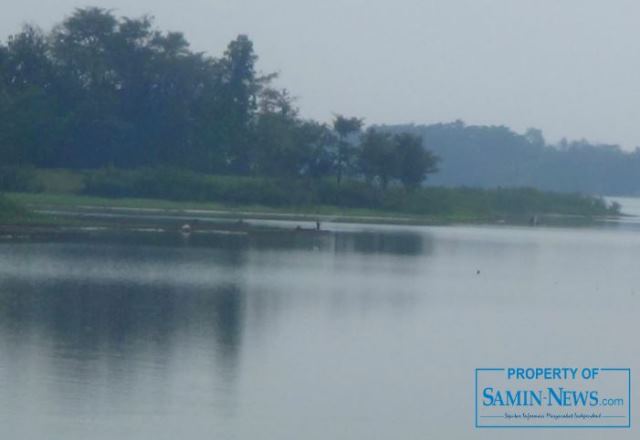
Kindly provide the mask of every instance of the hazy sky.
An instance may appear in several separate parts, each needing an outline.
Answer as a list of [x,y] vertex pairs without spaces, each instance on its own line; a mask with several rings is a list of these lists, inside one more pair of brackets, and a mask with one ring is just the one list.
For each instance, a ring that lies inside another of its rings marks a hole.
[[470,124],[505,124],[521,132],[528,127],[541,127],[550,141],[565,137],[622,144],[626,149],[640,145],[640,0],[163,0],[96,0],[92,2],[71,0],[7,0],[0,15],[0,37],[16,32],[22,23],[31,22],[47,28],[78,7],[90,5],[113,8],[118,15],[138,16],[147,12],[155,16],[160,29],[184,31],[194,48],[218,55],[237,33],[246,33],[253,39],[260,58],[260,70],[282,72],[280,83],[297,96],[303,115],[327,121],[333,113],[364,116],[368,123],[428,123],[461,119]]

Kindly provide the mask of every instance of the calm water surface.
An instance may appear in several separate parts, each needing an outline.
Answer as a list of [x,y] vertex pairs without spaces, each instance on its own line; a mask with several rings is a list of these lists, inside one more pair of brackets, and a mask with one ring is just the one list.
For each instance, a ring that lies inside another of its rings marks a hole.
[[[0,242],[0,432],[3,439],[331,439],[511,439],[515,432],[473,430],[474,368],[485,366],[625,366],[640,372],[640,354],[636,339],[640,332],[640,224],[626,222],[576,229],[497,227],[409,227],[326,225],[331,233],[265,233],[249,237],[193,234],[189,239],[172,233],[117,234],[105,232],[36,240]],[[552,431],[544,431],[544,438],[601,439],[603,431]],[[614,431],[615,438],[637,439],[636,430]],[[540,432],[520,430],[518,438],[542,438]],[[637,404],[631,416],[638,421]]]

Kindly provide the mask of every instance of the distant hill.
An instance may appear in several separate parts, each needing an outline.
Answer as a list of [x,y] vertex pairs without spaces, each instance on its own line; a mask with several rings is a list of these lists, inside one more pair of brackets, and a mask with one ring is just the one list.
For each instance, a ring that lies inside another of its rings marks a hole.
[[440,172],[430,177],[427,184],[450,186],[499,187],[527,186],[547,190],[570,192],[580,192],[603,195],[640,195],[640,149],[630,152],[623,151],[618,145],[592,144],[584,140],[569,142],[563,141],[556,145],[547,144],[540,130],[530,129],[524,134],[519,134],[504,126],[469,126],[460,121],[428,125],[404,125],[382,126],[378,128],[393,132],[410,132],[422,136],[426,147],[441,157]]

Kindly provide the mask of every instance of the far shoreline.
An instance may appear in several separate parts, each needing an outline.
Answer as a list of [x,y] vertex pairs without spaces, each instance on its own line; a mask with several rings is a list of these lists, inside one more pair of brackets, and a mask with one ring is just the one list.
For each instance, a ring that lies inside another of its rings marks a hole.
[[[53,194],[7,193],[5,198],[20,204],[29,210],[29,215],[23,218],[0,221],[0,235],[15,235],[42,232],[52,233],[71,230],[81,231],[95,229],[134,231],[142,229],[149,230],[178,231],[182,225],[196,223],[198,232],[252,232],[268,230],[291,231],[291,226],[258,227],[249,224],[251,220],[264,221],[302,222],[292,229],[301,232],[323,232],[323,226],[332,223],[371,224],[408,226],[489,225],[522,226],[549,226],[582,227],[626,216],[624,214],[604,216],[557,214],[551,213],[536,215],[536,225],[531,224],[531,217],[527,215],[463,216],[432,215],[425,216],[351,208],[340,208],[329,206],[290,208],[273,208],[261,206],[241,205],[233,206],[201,202],[179,202],[155,199],[113,198],[103,198],[79,195]],[[321,226],[317,231],[316,221]]]

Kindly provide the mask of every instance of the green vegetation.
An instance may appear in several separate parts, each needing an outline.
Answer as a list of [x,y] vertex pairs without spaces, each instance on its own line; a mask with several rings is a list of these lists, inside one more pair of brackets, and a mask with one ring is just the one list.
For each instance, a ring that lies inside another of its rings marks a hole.
[[[532,215],[556,215],[591,217],[619,214],[619,207],[606,204],[602,199],[574,194],[547,193],[531,189],[488,189],[427,187],[408,190],[396,183],[385,190],[352,180],[346,180],[339,184],[332,179],[301,181],[298,187],[291,186],[291,181],[273,178],[238,176],[213,176],[182,170],[163,168],[128,171],[111,169],[94,171],[74,172],[66,170],[36,171],[34,176],[45,192],[11,194],[11,199],[27,205],[76,207],[81,206],[147,208],[179,210],[190,209],[205,209],[235,213],[315,215],[324,215],[356,220],[360,217],[371,217],[431,223],[505,220],[511,222],[527,222]],[[73,188],[73,191],[61,192],[62,187]]]
[[533,187],[543,190],[565,192],[579,192],[604,195],[640,195],[640,148],[627,152],[616,145],[596,144],[584,140],[572,141],[563,140],[553,144],[546,141],[540,130],[530,129],[521,134],[503,126],[475,126],[457,122],[428,125],[399,125],[378,127],[379,130],[391,133],[411,133],[422,138],[424,142],[441,160],[440,172],[430,178],[431,185],[487,187]]
[[282,207],[312,207],[317,205],[356,208],[416,215],[441,216],[454,216],[472,218],[489,218],[497,216],[516,216],[540,214],[593,215],[615,214],[615,208],[608,207],[602,199],[570,194],[546,193],[532,189],[497,189],[493,190],[464,188],[455,189],[434,187],[416,188],[410,191],[398,186],[379,188],[351,180],[339,184],[332,180],[320,180],[300,181],[294,186],[291,181],[278,179],[204,175],[181,170],[163,169],[146,169],[135,171],[109,170],[92,173],[87,176],[84,194],[107,197],[129,197],[166,199],[178,201],[198,201],[219,202],[234,205],[256,205]]
[[24,222],[28,217],[28,211],[24,208],[19,203],[0,194],[0,223],[7,223]]
[[0,166],[0,191],[36,192],[40,191],[44,188],[40,183],[35,170],[30,167]]
[[29,25],[0,44],[0,156],[3,165],[74,169],[129,168],[171,166],[209,174],[314,179],[334,178],[339,186],[343,179],[356,178],[385,187],[392,179],[410,188],[417,186],[438,167],[441,171],[430,180],[436,186],[533,187],[545,190],[599,194],[636,194],[640,192],[640,150],[626,152],[614,145],[591,144],[585,140],[548,144],[540,130],[530,129],[521,135],[503,126],[467,126],[461,121],[446,124],[384,126],[366,129],[361,118],[337,116],[330,125],[302,118],[288,91],[274,86],[275,74],[261,74],[257,68],[258,58],[252,41],[242,34],[229,43],[225,52],[216,57],[193,51],[182,33],[158,31],[150,18],[119,18],[109,11],[97,8],[78,9],[48,32]]
[[[385,136],[381,146],[385,155],[366,154],[360,143],[362,119],[337,116],[331,125],[301,118],[288,91],[273,87],[274,74],[260,74],[256,68],[257,56],[252,42],[244,34],[231,41],[222,56],[214,57],[192,51],[182,33],[156,31],[150,18],[118,18],[110,11],[96,7],[77,10],[48,33],[29,25],[0,46],[0,155],[4,164],[16,167],[33,166],[41,169],[62,168],[78,170],[109,168],[130,169],[172,167],[208,174],[287,179],[296,187],[298,180],[321,179],[335,176],[339,186],[343,177],[367,177],[367,183],[385,186],[391,179],[413,187],[420,183],[435,169],[436,158],[421,147],[421,139],[411,135]],[[3,185],[12,190],[32,190],[19,185]]]
[[[546,193],[531,189],[487,189],[423,187],[426,178],[439,170],[453,166],[423,147],[422,133],[409,126],[406,130],[366,128],[361,118],[336,115],[330,125],[302,118],[287,91],[273,87],[275,75],[258,73],[253,43],[243,34],[232,40],[219,58],[192,51],[182,33],[157,31],[150,18],[119,18],[103,8],[78,9],[48,33],[29,25],[0,45],[0,191],[22,192],[54,194],[220,204],[233,207],[252,206],[312,212],[322,210],[353,210],[444,219],[485,220],[546,214],[593,216],[617,213],[600,199],[573,194]],[[505,149],[504,156],[511,158],[504,131],[488,129],[486,134],[492,145]],[[490,164],[494,159],[479,157],[485,149],[476,148],[474,168],[467,173],[472,177],[480,172],[477,163]],[[435,149],[447,143],[447,137],[431,137]],[[539,145],[541,135],[529,134],[528,143]],[[449,160],[465,163],[466,154]]]
[[74,194],[82,192],[84,187],[85,173],[71,170],[59,169],[39,169],[33,175],[33,185],[41,191],[31,191],[34,192],[44,192],[58,194]]
[[[162,199],[112,198],[67,194],[31,193],[8,193],[7,198],[23,205],[33,207],[34,209],[45,208],[63,209],[75,212],[80,208],[113,209],[125,209],[151,211],[160,211],[170,214],[179,214],[194,210],[199,212],[206,213],[214,217],[227,217],[235,219],[247,217],[253,218],[290,219],[308,219],[313,220],[322,217],[336,221],[398,223],[427,224],[474,220],[467,218],[454,218],[419,216],[368,209],[348,208],[318,205],[314,206],[300,206],[272,207],[260,205],[242,205],[207,202],[185,201],[174,201]],[[48,219],[54,223],[60,219]]]

